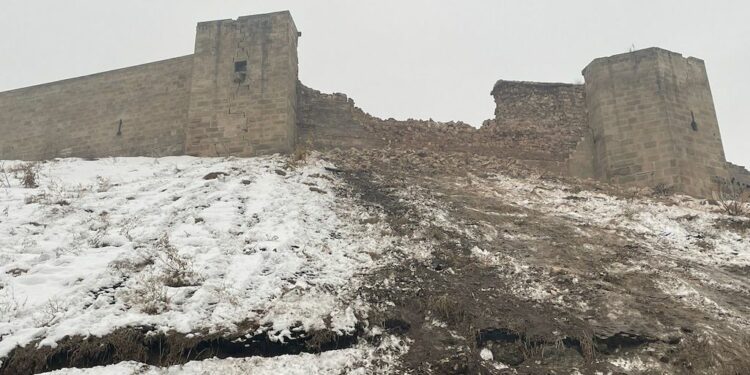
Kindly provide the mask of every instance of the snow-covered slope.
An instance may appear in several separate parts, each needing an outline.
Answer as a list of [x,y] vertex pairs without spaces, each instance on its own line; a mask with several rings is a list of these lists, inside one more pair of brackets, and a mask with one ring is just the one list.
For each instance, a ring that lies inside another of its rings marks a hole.
[[[0,190],[0,357],[5,357],[14,348],[40,339],[39,346],[53,346],[66,336],[103,336],[121,327],[152,326],[161,331],[184,333],[230,331],[247,321],[257,326],[256,334],[263,333],[280,343],[294,336],[297,331],[331,330],[340,334],[351,333],[367,309],[355,296],[360,274],[373,266],[390,244],[378,224],[366,224],[369,214],[351,201],[335,196],[336,181],[318,160],[290,168],[282,157],[243,159],[202,159],[187,157],[162,158],[114,158],[91,161],[67,159],[39,164],[38,189],[23,188],[11,172],[9,179],[11,186]],[[7,171],[19,163],[6,162],[4,166]]]
[[[55,374],[260,374],[487,373],[740,373],[750,366],[750,278],[750,218],[728,216],[713,202],[679,195],[655,196],[648,191],[624,190],[594,182],[564,181],[496,160],[420,152],[350,150],[312,156],[297,164],[281,156],[242,159],[177,157],[159,158],[62,159],[38,164],[38,188],[22,187],[23,171],[0,173],[0,361],[32,373],[64,368]],[[134,332],[138,351],[132,351],[122,331],[142,327],[145,333]],[[2,171],[16,170],[23,162],[4,162]],[[206,345],[228,346],[205,355]],[[171,357],[161,352],[163,341],[171,345]],[[41,363],[42,367],[23,368],[23,363]]]

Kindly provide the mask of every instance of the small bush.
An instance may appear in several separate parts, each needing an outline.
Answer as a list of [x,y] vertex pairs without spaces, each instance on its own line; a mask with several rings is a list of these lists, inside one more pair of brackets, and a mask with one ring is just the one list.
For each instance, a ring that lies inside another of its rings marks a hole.
[[21,179],[22,185],[26,188],[38,188],[38,163],[32,162],[28,162],[19,165],[9,170],[16,175],[16,177]]
[[195,285],[196,275],[192,267],[192,261],[187,257],[180,255],[178,251],[169,241],[168,235],[164,234],[155,244],[155,256],[160,265],[164,267],[163,284],[170,287],[181,287]]
[[732,186],[722,189],[721,188],[714,192],[714,198],[724,213],[731,216],[748,216],[750,213],[750,191]]
[[153,275],[141,276],[136,280],[136,285],[127,291],[124,297],[124,301],[128,304],[144,313],[151,315],[155,315],[167,310],[169,306],[169,299],[166,288],[161,282],[160,278]]
[[22,301],[18,301],[15,295],[13,288],[0,284],[0,322],[5,322],[9,321],[17,316],[19,311],[23,309],[26,304],[26,300]]
[[0,163],[0,187],[5,188],[7,188],[6,189],[11,187],[9,175],[4,166],[4,163]]

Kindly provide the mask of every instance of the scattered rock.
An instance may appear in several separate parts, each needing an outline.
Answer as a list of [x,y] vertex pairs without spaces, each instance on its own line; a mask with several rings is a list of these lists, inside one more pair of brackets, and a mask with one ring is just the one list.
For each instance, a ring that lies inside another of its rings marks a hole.
[[6,273],[13,276],[19,276],[28,272],[28,270],[26,269],[18,268],[15,268],[8,270]]
[[229,174],[225,172],[211,172],[203,177],[204,180],[211,180],[216,179],[222,176],[228,176]]
[[327,194],[327,192],[323,190],[313,186],[314,187],[310,187],[309,190],[315,192],[322,194]]
[[278,175],[282,176],[286,176],[287,174],[286,172],[280,169],[275,169],[274,173],[275,172]]
[[380,220],[380,218],[376,217],[369,217],[371,218],[364,219],[360,221],[363,224],[375,224],[379,222]]
[[491,361],[494,359],[493,354],[489,349],[485,348],[483,348],[480,353],[480,357],[484,360],[487,361]]

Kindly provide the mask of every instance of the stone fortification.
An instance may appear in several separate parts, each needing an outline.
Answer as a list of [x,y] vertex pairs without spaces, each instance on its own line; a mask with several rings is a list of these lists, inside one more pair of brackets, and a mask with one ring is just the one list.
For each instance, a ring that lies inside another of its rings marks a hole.
[[0,93],[0,159],[19,159],[36,160],[68,156],[80,157],[189,155],[204,156],[234,155],[245,156],[291,151],[296,136],[297,30],[288,11],[198,24],[194,55]]
[[495,115],[478,129],[461,122],[382,119],[369,115],[344,94],[325,94],[302,85],[298,79],[297,47],[299,35],[289,11],[198,23],[194,55],[52,83],[0,93],[0,159],[43,159],[68,156],[80,157],[189,155],[202,156],[249,156],[292,151],[298,143],[318,149],[374,148],[419,149],[514,159],[562,174],[596,178],[615,183],[646,186],[667,185],[687,194],[708,196],[721,185],[750,183],[746,169],[726,163],[704,61],[654,47],[594,60],[583,70],[585,85],[498,80],[491,93],[496,103]]
[[583,71],[586,83],[586,98],[593,143],[594,172],[596,177],[617,183],[634,183],[644,185],[664,184],[675,187],[679,191],[697,195],[710,195],[717,185],[729,179],[721,138],[704,62],[695,58],[685,58],[679,54],[656,47],[594,60]]
[[26,159],[36,160],[69,156],[84,157],[158,155],[174,155],[183,153],[184,130],[188,117],[188,108],[192,61],[192,56],[179,58],[16,90],[0,93],[0,159]]

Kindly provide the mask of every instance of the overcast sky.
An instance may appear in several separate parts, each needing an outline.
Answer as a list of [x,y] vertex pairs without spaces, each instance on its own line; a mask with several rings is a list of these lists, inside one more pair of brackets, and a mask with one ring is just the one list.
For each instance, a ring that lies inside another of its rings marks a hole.
[[750,7],[743,1],[599,1],[470,1],[385,0],[371,1],[335,0],[318,1],[188,0],[0,0],[0,91],[144,63],[193,53],[196,22],[289,9],[303,35],[300,41],[300,78],[305,84],[325,92],[345,92],[363,109],[378,117],[427,118],[444,121],[462,120],[476,126],[493,115],[494,105],[489,93],[496,79],[566,82],[581,82],[581,70],[594,58],[654,46],[705,59],[727,156],[730,161],[750,166],[750,23]]

